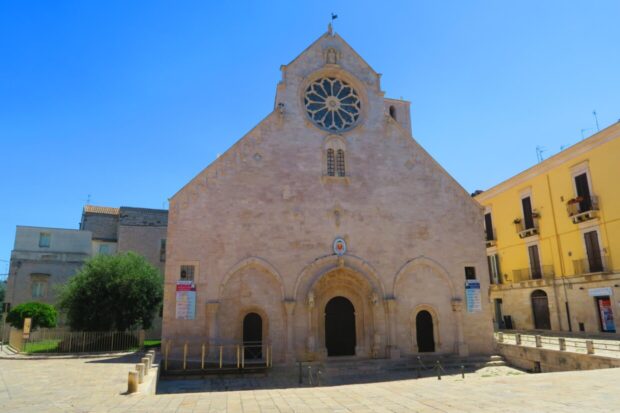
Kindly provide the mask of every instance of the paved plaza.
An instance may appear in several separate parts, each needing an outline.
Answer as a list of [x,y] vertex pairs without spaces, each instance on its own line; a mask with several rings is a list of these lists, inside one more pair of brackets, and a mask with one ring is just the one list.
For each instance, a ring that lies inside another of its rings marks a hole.
[[[146,395],[125,395],[127,373],[140,355],[112,355],[107,357],[40,359],[0,359],[0,412],[262,412],[498,412],[609,412],[620,411],[620,393],[617,389],[620,369],[611,369],[560,373],[526,374],[508,367],[487,367],[467,375],[464,380],[458,375],[444,376],[441,381],[432,377],[326,387],[276,388],[256,390],[199,392],[200,380],[189,385],[189,393]],[[179,390],[188,385],[186,381],[178,381]],[[166,382],[164,386],[170,392],[174,383]],[[229,379],[232,387],[240,385]]]

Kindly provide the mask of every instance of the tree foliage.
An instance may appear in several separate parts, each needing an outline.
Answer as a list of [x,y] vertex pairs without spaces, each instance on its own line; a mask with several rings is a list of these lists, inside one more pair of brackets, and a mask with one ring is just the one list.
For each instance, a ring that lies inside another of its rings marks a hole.
[[158,270],[142,257],[134,253],[129,252],[118,255],[98,255],[86,262],[77,275],[72,278],[61,294],[60,307],[67,312],[67,321],[73,330],[86,331],[108,331],[115,330],[122,331],[133,328],[150,328],[154,316],[161,304],[163,292],[163,280]]
[[6,289],[6,282],[4,282],[0,281],[0,315],[3,311],[3,304],[5,299]]
[[20,329],[23,327],[24,319],[29,317],[32,319],[31,326],[33,330],[39,327],[48,328],[52,328],[56,326],[58,313],[56,309],[52,306],[47,304],[36,302],[29,302],[15,306],[8,314],[6,320],[12,327]]

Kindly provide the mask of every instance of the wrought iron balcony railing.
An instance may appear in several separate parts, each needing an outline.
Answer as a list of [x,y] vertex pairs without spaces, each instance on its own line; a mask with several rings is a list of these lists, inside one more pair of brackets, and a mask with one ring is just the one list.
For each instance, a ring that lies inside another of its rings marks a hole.
[[580,275],[598,273],[605,273],[612,272],[611,258],[609,255],[605,255],[601,250],[600,256],[593,255],[593,257],[573,260],[574,275]]
[[511,280],[513,283],[527,281],[540,279],[544,279],[546,280],[554,278],[554,269],[553,265],[543,265],[542,268],[537,269],[527,268],[513,270],[513,279]]

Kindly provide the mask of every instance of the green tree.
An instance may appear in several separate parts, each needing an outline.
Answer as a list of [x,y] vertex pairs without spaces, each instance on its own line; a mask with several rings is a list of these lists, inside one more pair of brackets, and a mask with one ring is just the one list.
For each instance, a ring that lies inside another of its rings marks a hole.
[[32,319],[31,326],[33,330],[39,327],[52,328],[56,326],[57,322],[57,310],[52,306],[47,304],[36,302],[29,302],[15,306],[8,314],[6,320],[11,326],[20,329],[23,327],[24,319],[29,317]]
[[2,314],[4,305],[3,307],[6,291],[6,282],[4,281],[0,281],[0,314]]
[[142,257],[132,252],[116,255],[98,255],[86,262],[79,272],[70,281],[61,293],[60,306],[67,314],[67,320],[73,330],[86,331],[106,331],[115,330],[122,331],[133,328],[149,328],[152,324],[153,317],[161,305],[163,292],[163,280],[158,270]]

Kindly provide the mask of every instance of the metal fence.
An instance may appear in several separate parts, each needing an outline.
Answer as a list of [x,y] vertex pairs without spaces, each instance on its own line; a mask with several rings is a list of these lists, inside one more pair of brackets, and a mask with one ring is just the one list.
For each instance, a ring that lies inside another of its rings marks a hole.
[[88,332],[78,332],[59,329],[40,329],[32,332],[25,338],[21,330],[11,328],[9,343],[15,350],[24,353],[78,353],[128,351],[142,348],[144,344],[144,330],[126,331]]
[[201,342],[195,342],[166,340],[162,342],[163,370],[167,372],[199,372],[253,369],[260,368],[260,369],[272,367],[273,360],[272,347],[271,343],[259,342],[227,343],[228,344]]

